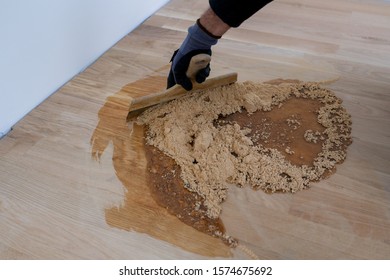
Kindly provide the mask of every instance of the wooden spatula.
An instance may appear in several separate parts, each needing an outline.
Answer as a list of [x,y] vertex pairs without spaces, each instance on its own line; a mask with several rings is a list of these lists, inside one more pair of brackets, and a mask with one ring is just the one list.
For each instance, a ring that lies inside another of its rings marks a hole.
[[210,61],[210,56],[205,54],[200,54],[193,57],[190,62],[189,67],[186,73],[187,77],[191,79],[193,83],[193,89],[190,91],[186,91],[181,85],[176,85],[164,91],[157,93],[133,99],[131,102],[129,109],[129,113],[126,120],[130,120],[136,117],[144,111],[150,107],[159,104],[175,99],[191,92],[207,89],[214,88],[224,85],[235,83],[237,80],[237,73],[231,73],[211,78],[200,84],[196,82],[194,78],[197,72],[201,69],[207,66]]

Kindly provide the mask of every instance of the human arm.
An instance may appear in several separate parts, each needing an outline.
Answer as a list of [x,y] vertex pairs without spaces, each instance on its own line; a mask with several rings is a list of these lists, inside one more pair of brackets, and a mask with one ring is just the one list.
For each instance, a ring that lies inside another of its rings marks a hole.
[[[178,50],[176,50],[171,60],[172,63],[168,78],[167,89],[176,84],[180,84],[187,90],[192,90],[192,83],[185,73],[192,57],[201,53],[212,55],[211,47],[216,44],[221,37],[232,27],[238,27],[243,22],[267,4],[273,0],[260,1],[252,0],[209,0],[210,8],[206,10],[193,26],[189,27],[187,36]],[[196,76],[195,80],[200,83],[204,82],[209,75],[210,71],[210,64],[208,66],[200,70]]]

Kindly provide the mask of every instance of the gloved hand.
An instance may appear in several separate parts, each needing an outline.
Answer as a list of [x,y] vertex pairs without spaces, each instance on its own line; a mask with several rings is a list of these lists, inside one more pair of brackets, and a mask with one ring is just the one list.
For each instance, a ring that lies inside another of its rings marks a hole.
[[[191,80],[185,75],[188,68],[191,58],[196,55],[201,53],[211,55],[211,46],[216,44],[219,38],[211,34],[202,26],[198,20],[196,24],[192,26],[188,29],[188,34],[179,49],[175,51],[171,59],[171,67],[167,82],[167,89],[179,83],[185,90],[191,90],[193,86]],[[195,77],[196,82],[200,83],[204,82],[209,75],[210,71],[210,67],[209,63],[206,67],[198,71]]]

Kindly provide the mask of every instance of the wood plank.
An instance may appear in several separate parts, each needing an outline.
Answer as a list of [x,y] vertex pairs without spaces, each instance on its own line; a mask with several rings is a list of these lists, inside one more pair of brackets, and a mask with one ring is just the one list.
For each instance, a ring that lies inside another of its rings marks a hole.
[[[0,259],[177,259],[250,258],[240,250],[231,250],[221,242],[182,223],[154,202],[146,189],[140,130],[136,132],[137,144],[129,144],[130,131],[125,119],[131,98],[147,95],[164,87],[170,58],[185,37],[187,29],[207,7],[207,1],[173,0],[118,43],[82,73],[78,75],[19,122],[9,134],[0,141]],[[294,194],[268,194],[232,187],[223,208],[222,219],[229,234],[239,238],[240,242],[262,259],[390,259],[390,251],[390,3],[378,0],[276,0],[238,28],[230,30],[213,49],[211,76],[238,71],[239,80],[264,81],[277,78],[287,78],[308,81],[338,80],[328,86],[341,98],[352,118],[353,143],[348,149],[347,159],[329,179],[313,184],[310,189]],[[92,151],[99,156],[99,162],[92,157]]]

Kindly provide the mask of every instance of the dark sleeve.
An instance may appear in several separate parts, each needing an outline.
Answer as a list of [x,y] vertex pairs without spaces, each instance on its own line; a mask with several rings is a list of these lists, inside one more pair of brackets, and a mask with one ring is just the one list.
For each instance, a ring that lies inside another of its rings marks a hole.
[[273,0],[208,0],[211,8],[219,18],[227,24],[232,27],[238,27],[243,22],[254,14],[259,10],[272,1]]

